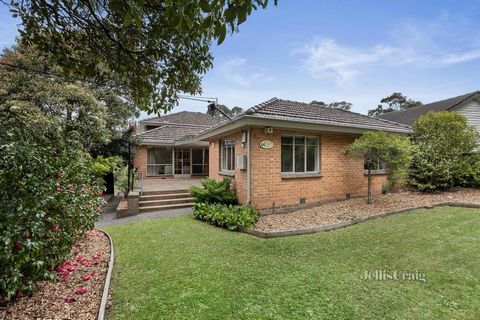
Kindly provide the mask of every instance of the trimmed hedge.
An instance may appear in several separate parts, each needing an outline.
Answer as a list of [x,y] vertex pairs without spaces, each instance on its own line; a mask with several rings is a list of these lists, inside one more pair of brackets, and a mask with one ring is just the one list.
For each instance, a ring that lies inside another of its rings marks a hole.
[[226,228],[230,230],[236,230],[240,227],[245,227],[245,228],[253,226],[259,218],[259,214],[253,207],[247,206],[239,206],[219,204],[197,203],[194,206],[194,217],[220,227]]

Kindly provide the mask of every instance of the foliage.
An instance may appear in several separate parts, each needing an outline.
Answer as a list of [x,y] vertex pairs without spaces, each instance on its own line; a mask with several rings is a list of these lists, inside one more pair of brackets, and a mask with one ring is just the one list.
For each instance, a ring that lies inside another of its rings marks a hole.
[[[387,190],[392,188],[398,183],[405,180],[412,157],[413,148],[410,140],[406,137],[402,137],[398,135],[381,132],[366,132],[364,135],[354,141],[346,150],[348,154],[355,156],[362,156],[370,168],[377,161],[381,161],[385,163],[388,180]],[[369,195],[371,195],[370,184],[369,182]]]
[[116,171],[114,174],[115,180],[115,188],[116,190],[120,190],[123,194],[124,197],[127,197],[128,194],[130,189],[128,178],[128,168],[125,166]]
[[[242,108],[237,106],[230,108],[222,104],[217,104],[215,108],[219,109],[232,118],[233,117],[243,113],[243,109]],[[226,118],[223,114],[216,110],[212,110],[211,112],[210,110],[206,112],[208,113],[207,114],[215,117]]]
[[46,115],[32,106],[30,102],[17,101],[16,105],[1,103],[0,108],[0,126],[5,129],[0,131],[0,205],[1,209],[0,222],[0,301],[13,300],[17,295],[33,292],[37,280],[54,278],[53,268],[67,258],[73,244],[84,232],[93,228],[103,200],[99,196],[101,190],[92,169],[93,162],[90,156],[84,151],[75,134],[63,131],[63,124],[60,119]]
[[457,184],[462,185],[478,182],[478,177],[480,173],[480,167],[478,167],[478,155],[474,155],[479,146],[479,135],[475,128],[467,124],[467,119],[462,115],[455,112],[443,112],[429,113],[418,118],[413,126],[413,141],[417,148],[414,154],[411,172],[410,184],[421,191],[436,191],[448,188]]
[[[109,88],[101,87],[86,82],[74,81],[68,78],[52,76],[51,72],[60,72],[60,68],[51,62],[51,57],[42,54],[34,48],[19,47],[12,50],[5,49],[0,60],[0,104],[5,105],[26,104],[44,114],[61,120],[60,124],[63,132],[70,135],[75,133],[82,144],[89,151],[97,149],[119,135],[119,129],[126,126],[128,118],[135,114],[135,107]],[[43,72],[30,72],[31,69],[43,70]],[[5,66],[4,64],[10,65],[15,67]]]
[[212,224],[232,230],[236,230],[240,227],[245,227],[245,228],[253,226],[259,218],[259,214],[253,207],[247,206],[242,206],[228,205],[217,203],[204,203],[200,202],[194,204],[194,217]]
[[346,111],[350,111],[353,104],[345,101],[337,102],[333,102],[328,104],[324,103],[326,102],[313,100],[313,101],[310,102],[310,104],[322,106],[331,108],[336,109],[344,110]]
[[422,105],[421,101],[416,101],[412,99],[409,99],[400,92],[394,92],[389,96],[381,99],[380,104],[374,109],[369,110],[367,115],[377,117],[385,113],[396,111],[403,110]]
[[116,156],[108,157],[98,156],[95,160],[92,166],[94,171],[98,176],[102,176],[110,172],[115,171],[119,168],[123,161],[122,157]]
[[113,79],[115,84],[127,88],[131,97],[146,110],[153,112],[170,110],[178,101],[177,92],[193,94],[201,93],[201,75],[212,67],[213,57],[210,51],[210,47],[213,40],[220,44],[224,41],[228,32],[238,31],[238,27],[257,7],[266,8],[269,0],[209,0],[161,1],[154,2],[141,0],[124,1],[116,0],[80,1],[47,0],[42,2],[13,0],[9,5],[13,15],[21,17],[22,25],[19,29],[23,43],[37,46],[41,51],[51,53],[65,72],[95,79]]
[[216,203],[228,205],[234,205],[238,203],[238,200],[234,190],[231,189],[231,183],[232,179],[230,177],[226,177],[221,181],[217,181],[210,178],[206,178],[201,180],[202,187],[193,186],[190,188],[190,192],[196,203],[207,203],[212,204]]
[[[115,246],[115,266],[113,270],[112,285],[115,291],[109,316],[110,320],[145,319],[394,319],[474,319],[480,307],[478,296],[480,273],[478,262],[480,235],[480,218],[478,209],[440,207],[413,211],[405,215],[397,215],[358,224],[339,231],[263,240],[256,237],[209,227],[187,216],[167,219],[154,219],[142,222],[107,227]],[[375,269],[425,273],[427,282],[386,280],[380,281],[361,279],[366,270],[373,273]]]

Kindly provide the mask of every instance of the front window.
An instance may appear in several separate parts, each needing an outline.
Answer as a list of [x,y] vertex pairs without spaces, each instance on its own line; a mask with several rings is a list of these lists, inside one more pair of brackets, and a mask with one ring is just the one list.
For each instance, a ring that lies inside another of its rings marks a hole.
[[220,154],[221,160],[221,170],[224,171],[234,171],[235,167],[235,139],[224,139],[226,140],[221,140],[221,150]]
[[318,137],[298,136],[281,136],[281,171],[287,173],[295,173],[318,172]]
[[378,158],[377,158],[373,160],[365,159],[364,164],[364,170],[367,171],[368,171],[369,167],[369,163],[371,166],[371,171],[385,171],[386,167],[385,163]]
[[148,148],[147,153],[147,176],[156,176],[171,175],[173,174],[172,155],[172,148],[158,147],[151,147],[153,148]]

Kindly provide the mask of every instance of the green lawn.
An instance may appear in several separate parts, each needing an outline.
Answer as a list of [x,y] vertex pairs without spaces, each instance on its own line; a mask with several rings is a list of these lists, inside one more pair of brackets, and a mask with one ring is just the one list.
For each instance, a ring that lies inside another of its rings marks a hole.
[[[480,319],[480,210],[443,207],[394,216],[325,233],[265,240],[212,227],[188,217],[160,219],[107,228],[113,238],[116,254],[113,282],[113,303],[109,319],[392,319]],[[420,271],[426,273],[427,281],[378,281],[360,279],[365,270],[371,271],[378,270]]]

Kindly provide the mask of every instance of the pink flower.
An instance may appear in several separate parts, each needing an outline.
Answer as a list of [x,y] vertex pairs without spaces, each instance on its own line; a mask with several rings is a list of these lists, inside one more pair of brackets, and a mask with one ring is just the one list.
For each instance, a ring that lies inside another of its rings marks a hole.
[[67,297],[63,300],[65,300],[65,302],[70,303],[77,301],[76,300],[75,298],[71,297]]
[[62,187],[61,187],[60,183],[56,183],[56,189],[57,191],[61,191]]
[[56,232],[60,229],[60,225],[57,224],[53,226],[50,228],[51,231]]
[[84,281],[88,281],[94,276],[95,272],[94,270],[93,272],[89,273],[86,274],[83,278]]
[[81,295],[85,293],[86,293],[87,289],[83,287],[76,289],[75,292],[76,295]]
[[99,196],[103,196],[103,191],[99,191],[98,194]]
[[19,250],[20,249],[23,247],[22,243],[17,241],[15,244],[15,248]]
[[73,187],[73,185],[72,184],[68,184],[66,188],[68,191],[72,191]]

